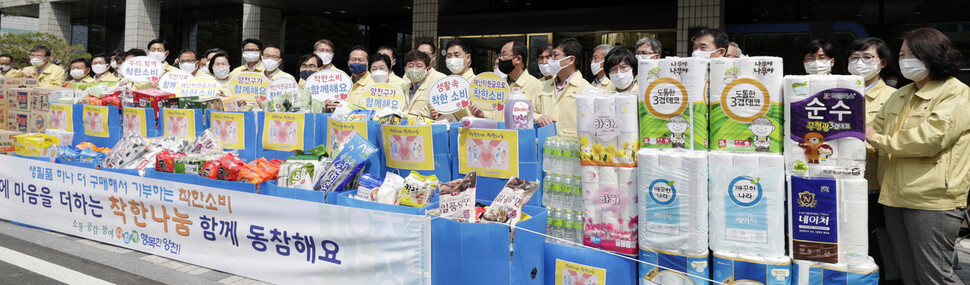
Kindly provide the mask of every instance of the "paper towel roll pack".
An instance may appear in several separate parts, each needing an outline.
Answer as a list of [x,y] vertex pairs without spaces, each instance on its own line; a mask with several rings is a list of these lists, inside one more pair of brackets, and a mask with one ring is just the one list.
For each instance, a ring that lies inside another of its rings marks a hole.
[[669,150],[641,149],[638,153],[638,165],[639,233],[640,249],[662,250],[678,253],[694,253],[708,250],[708,152],[700,152],[677,150]]
[[784,80],[785,152],[787,174],[811,177],[863,177],[865,170],[865,111],[864,84],[861,76],[839,75],[817,76],[786,76]]
[[781,154],[769,153],[747,153],[709,152],[710,215],[710,249],[715,251],[756,254],[766,256],[785,256],[785,201],[784,158]]
[[782,153],[783,139],[783,108],[782,102],[783,60],[779,57],[758,56],[743,58],[718,58],[710,60],[710,88],[708,101],[710,105],[710,150],[720,150],[772,152]]
[[775,285],[786,285],[790,284],[792,276],[791,267],[791,259],[786,256],[781,256],[769,257],[714,251],[712,271],[712,279],[727,284],[752,284]]
[[692,254],[682,254],[641,248],[639,258],[646,263],[639,263],[639,284],[644,285],[652,284],[675,285],[691,285],[710,284],[707,280],[710,276],[709,252],[706,250]]
[[792,264],[792,285],[842,285],[846,284],[861,285],[874,285],[879,284],[879,268],[869,256],[864,263],[852,266],[843,264],[828,264],[816,262],[800,260],[795,260]]
[[708,59],[668,57],[663,59],[656,59],[639,61],[639,85],[640,91],[638,95],[639,129],[640,145],[644,148],[670,148],[707,149],[708,142],[707,93]]
[[629,255],[637,255],[638,215],[637,211],[637,181],[636,168],[581,166],[584,213],[584,244],[590,246]]
[[635,95],[625,93],[604,95],[600,89],[591,87],[584,90],[581,95],[576,97],[577,111],[577,127],[580,145],[581,164],[588,166],[603,166],[636,167],[636,150],[638,149],[637,104]]
[[868,235],[867,180],[860,178],[837,179],[827,178],[807,178],[796,176],[789,176],[789,234],[789,244],[793,259],[833,263],[839,263],[854,266],[866,263],[868,254]]

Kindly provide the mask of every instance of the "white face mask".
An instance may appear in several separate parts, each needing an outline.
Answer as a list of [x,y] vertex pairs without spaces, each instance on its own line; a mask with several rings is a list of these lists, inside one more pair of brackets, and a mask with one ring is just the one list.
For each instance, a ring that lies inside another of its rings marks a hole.
[[179,66],[180,70],[190,73],[194,72],[196,69],[197,68],[196,63],[180,63]]
[[550,66],[547,62],[546,64],[539,64],[538,68],[539,68],[540,73],[544,76],[548,76],[552,75]]
[[636,57],[638,61],[648,60],[649,59],[653,59],[653,55],[637,55],[634,57]]
[[242,57],[246,62],[254,62],[259,60],[260,56],[259,52],[255,51],[245,51],[247,52],[243,52]]
[[559,72],[565,67],[561,66],[561,62],[567,59],[572,57],[573,56],[568,56],[558,60],[554,60],[550,59],[549,61],[550,71],[552,75],[555,75],[559,73]]
[[830,73],[831,69],[831,59],[829,60],[820,60],[812,61],[804,63],[805,72],[811,75],[825,75]]
[[197,74],[209,74],[208,67],[208,63],[204,64],[203,65],[203,66],[199,68]]
[[900,59],[899,62],[900,70],[903,76],[904,77],[915,82],[925,79],[929,75],[929,70],[925,67],[925,63],[921,60],[917,58],[909,58],[905,59]]
[[329,65],[331,62],[333,58],[333,53],[323,52],[315,52],[316,55],[322,60],[322,64],[325,65]]
[[387,71],[381,70],[375,70],[377,71],[372,71],[370,74],[375,83],[386,83],[389,77],[389,73]]
[[859,61],[849,63],[848,70],[850,74],[860,76],[864,76],[865,80],[869,80],[879,73],[878,67],[881,61],[876,61],[868,63],[865,63],[861,60],[857,60]]
[[108,65],[106,64],[94,64],[96,65],[92,65],[92,70],[93,70],[95,74],[101,74],[107,71],[108,67]]
[[166,60],[166,56],[164,52],[149,52],[148,55],[151,58],[156,60],[157,61],[162,62]]
[[71,69],[70,72],[70,74],[74,79],[79,80],[85,77],[86,74],[85,74],[84,70],[80,69]]
[[118,67],[118,63],[115,61],[111,61],[110,66],[115,69],[119,68]]
[[465,68],[464,59],[460,58],[452,58],[450,59],[446,59],[446,65],[449,70],[450,70],[452,74],[456,74],[457,75]]
[[592,74],[592,75],[596,76],[600,72],[603,70],[603,61],[599,61],[601,62],[591,62],[590,67]]
[[38,67],[44,64],[45,63],[44,59],[38,57],[34,57],[29,59],[30,63],[32,66]]
[[271,59],[264,58],[262,61],[263,67],[264,67],[266,71],[272,71],[276,70],[279,64],[279,61]]
[[633,81],[633,75],[632,70],[620,73],[613,73],[609,74],[609,78],[617,89],[624,89],[629,88]]
[[218,79],[223,79],[227,78],[230,72],[230,71],[229,67],[214,67],[213,70],[214,74],[213,75]]
[[497,67],[495,68],[494,68],[493,72],[497,74],[503,78],[507,78],[508,75],[500,71],[501,70]]
[[720,48],[710,51],[708,51],[694,50],[691,55],[692,57],[710,59],[712,54],[717,51],[722,49]]
[[11,67],[10,65],[0,65],[0,71],[9,71]]

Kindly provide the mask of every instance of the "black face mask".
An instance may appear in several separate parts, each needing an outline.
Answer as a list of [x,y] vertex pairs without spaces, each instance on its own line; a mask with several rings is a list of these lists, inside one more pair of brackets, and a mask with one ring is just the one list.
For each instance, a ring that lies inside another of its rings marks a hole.
[[513,64],[511,59],[507,60],[500,60],[499,63],[498,67],[500,71],[506,74],[510,74],[514,69],[516,65]]
[[299,75],[300,77],[301,78],[305,80],[312,75],[316,71],[308,70],[303,70],[305,71],[301,71]]

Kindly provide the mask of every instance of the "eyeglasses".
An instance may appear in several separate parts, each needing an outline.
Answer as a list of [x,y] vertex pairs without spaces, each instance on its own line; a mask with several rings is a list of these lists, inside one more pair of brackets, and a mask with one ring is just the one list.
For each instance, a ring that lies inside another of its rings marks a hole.
[[634,54],[636,55],[642,55],[651,56],[655,54],[657,54],[656,53],[644,51],[639,51]]
[[832,58],[826,55],[821,55],[817,57],[810,56],[806,56],[804,59],[804,61],[823,61],[832,59]]
[[632,70],[632,66],[624,62],[621,63],[615,66],[611,67],[608,73],[612,74],[623,73],[627,72]]
[[864,63],[869,63],[881,61],[876,56],[868,55],[864,55],[862,56],[853,56],[849,57],[849,62],[851,63],[856,62],[860,60]]
[[306,69],[315,69],[319,67],[315,64],[304,64],[299,66],[301,67],[299,68]]
[[281,59],[281,56],[277,55],[263,55],[262,57],[265,59],[270,59],[277,60]]

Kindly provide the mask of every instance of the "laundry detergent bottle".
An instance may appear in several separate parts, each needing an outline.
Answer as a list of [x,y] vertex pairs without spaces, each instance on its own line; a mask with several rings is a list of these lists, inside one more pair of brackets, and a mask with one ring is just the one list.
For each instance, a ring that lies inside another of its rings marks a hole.
[[516,87],[512,89],[511,95],[505,104],[504,117],[506,128],[511,129],[532,129],[534,122],[532,105],[529,99],[524,96],[519,88]]

